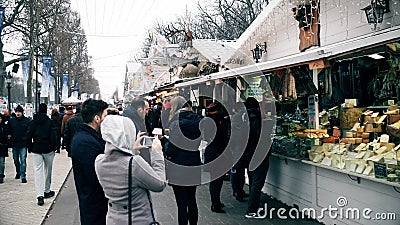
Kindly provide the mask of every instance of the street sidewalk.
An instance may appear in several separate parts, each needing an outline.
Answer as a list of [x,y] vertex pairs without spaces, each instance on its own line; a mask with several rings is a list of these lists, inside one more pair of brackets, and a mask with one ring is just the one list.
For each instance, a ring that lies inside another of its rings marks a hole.
[[[317,222],[308,220],[284,220],[280,219],[275,216],[271,219],[248,219],[244,217],[246,210],[247,202],[241,203],[237,201],[233,198],[231,189],[230,182],[224,181],[221,197],[222,201],[225,205],[226,214],[219,214],[211,212],[210,207],[210,198],[208,185],[203,185],[199,186],[196,193],[199,212],[199,225],[282,225],[317,225]],[[56,201],[43,224],[46,225],[80,225],[78,202],[72,173],[70,173]],[[173,192],[171,187],[167,186],[163,192],[157,193],[151,193],[157,221],[164,225],[177,225],[177,209]],[[268,202],[268,207],[273,207],[278,208],[283,207],[288,208],[275,200],[269,198],[263,194],[263,200]]]
[[[14,180],[15,170],[12,158],[12,154],[10,151],[10,157],[6,158],[6,174],[5,183],[0,184],[0,225],[80,225],[78,201],[71,168],[71,160],[67,156],[66,151],[62,150],[60,154],[56,154],[53,165],[52,188],[56,193],[56,196],[46,200],[44,206],[38,206],[34,188],[33,168],[31,154],[28,154],[27,165],[27,184],[22,184],[20,180]],[[233,198],[230,182],[224,181],[223,188],[221,194],[221,199],[225,206],[226,214],[219,214],[211,212],[210,207],[210,197],[208,185],[203,185],[199,186],[196,193],[199,212],[199,225],[241,225],[245,224],[252,225],[317,225],[317,222],[308,220],[283,220],[275,217],[262,220],[258,219],[248,219],[244,217],[247,206],[247,202],[242,203],[237,201]],[[152,193],[152,197],[157,220],[163,225],[177,225],[177,209],[173,192],[171,187],[169,185],[163,192],[157,193]],[[287,207],[275,200],[263,194],[263,201],[268,201],[268,207]]]
[[0,224],[9,225],[40,225],[46,216],[54,201],[67,176],[71,169],[71,159],[67,155],[66,151],[62,150],[60,154],[56,153],[53,164],[53,168],[51,190],[56,191],[56,196],[52,198],[45,199],[45,204],[42,206],[38,206],[34,186],[34,180],[32,160],[32,154],[28,153],[27,160],[27,183],[21,183],[20,179],[14,179],[16,173],[13,161],[11,148],[9,150],[9,157],[6,157],[5,179],[3,184],[0,184]]

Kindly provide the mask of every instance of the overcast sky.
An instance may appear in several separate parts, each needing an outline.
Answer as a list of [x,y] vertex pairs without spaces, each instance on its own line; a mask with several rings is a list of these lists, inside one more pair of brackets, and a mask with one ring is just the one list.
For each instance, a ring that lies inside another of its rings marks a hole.
[[111,95],[118,86],[119,92],[121,97],[123,89],[125,66],[127,62],[140,48],[145,36],[147,30],[150,29],[156,20],[171,21],[177,17],[185,14],[186,6],[190,10],[194,8],[197,0],[103,0],[71,0],[71,7],[79,12],[81,17],[81,22],[87,36],[89,53],[93,58],[93,67],[95,71],[95,77],[99,82],[101,91],[103,98]]

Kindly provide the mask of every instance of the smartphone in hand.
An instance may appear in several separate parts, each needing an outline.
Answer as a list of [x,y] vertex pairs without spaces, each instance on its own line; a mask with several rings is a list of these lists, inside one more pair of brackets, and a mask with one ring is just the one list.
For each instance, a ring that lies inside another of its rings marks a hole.
[[153,140],[156,138],[152,137],[145,136],[142,140],[141,143],[141,145],[151,148],[152,146]]

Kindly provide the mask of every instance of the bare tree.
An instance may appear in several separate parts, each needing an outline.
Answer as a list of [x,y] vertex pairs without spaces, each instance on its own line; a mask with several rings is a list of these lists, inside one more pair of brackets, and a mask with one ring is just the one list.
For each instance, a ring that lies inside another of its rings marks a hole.
[[[18,43],[19,48],[8,51],[3,51],[3,44],[0,40],[0,71],[3,75],[7,66],[23,60],[30,59],[31,63],[30,77],[28,79],[28,102],[32,102],[32,75],[37,68],[34,64],[34,58],[41,60],[42,55],[52,55],[53,59],[53,75],[57,83],[55,92],[58,97],[62,74],[67,72],[71,75],[70,79],[86,85],[83,86],[91,86],[91,83],[85,83],[86,80],[94,80],[93,73],[87,47],[87,40],[80,23],[80,19],[78,13],[70,10],[70,0],[15,0],[14,2],[10,1],[6,1],[6,13],[5,20],[3,24],[3,40],[7,43]],[[99,93],[98,82],[94,82],[92,88],[86,88],[96,91],[92,93]],[[0,94],[4,86],[4,79],[0,79]],[[9,60],[5,62],[3,53],[8,55]],[[55,101],[60,102],[59,97]]]
[[188,11],[186,15],[177,18],[173,21],[165,23],[161,22],[157,22],[155,26],[155,30],[165,37],[172,43],[178,43],[186,40],[189,31],[194,39],[210,39],[231,40],[239,38],[242,33],[248,28],[262,10],[265,5],[270,2],[267,0],[209,0],[207,1],[199,1],[197,4],[197,13],[192,16]]

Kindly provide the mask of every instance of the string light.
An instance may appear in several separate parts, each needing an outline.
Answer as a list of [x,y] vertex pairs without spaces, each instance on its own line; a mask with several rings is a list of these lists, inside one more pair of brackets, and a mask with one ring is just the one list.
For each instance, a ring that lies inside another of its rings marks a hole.
[[[351,34],[351,30],[355,27],[367,26],[364,16],[359,9],[371,3],[370,0],[349,1],[339,0],[335,0],[325,1],[320,5],[313,0],[311,1],[307,0],[282,0],[281,3],[276,6],[269,15],[265,16],[261,24],[250,34],[248,39],[238,49],[244,49],[242,52],[251,58],[251,52],[250,50],[254,48],[255,43],[266,42],[269,48],[275,48],[279,43],[283,35],[289,42],[294,36],[292,34],[293,30],[297,29],[298,24],[293,17],[292,8],[295,7],[305,7],[306,4],[311,4],[311,8],[305,9],[307,13],[312,13],[313,10],[317,10],[318,16],[311,14],[311,20],[305,20],[305,26],[309,28],[309,33],[303,37],[309,39],[315,32],[313,25],[312,27],[313,21],[320,26],[320,32],[324,32],[324,35],[319,36],[324,39],[324,43],[329,43],[333,34],[332,31],[331,26],[333,26],[332,13],[336,11],[340,18],[336,20],[341,24],[343,32],[341,35],[343,40],[347,40],[354,37]],[[400,2],[397,0],[391,2],[391,11],[392,15],[390,19],[388,18],[382,25],[384,29],[393,28],[391,27],[397,26],[400,14]]]

